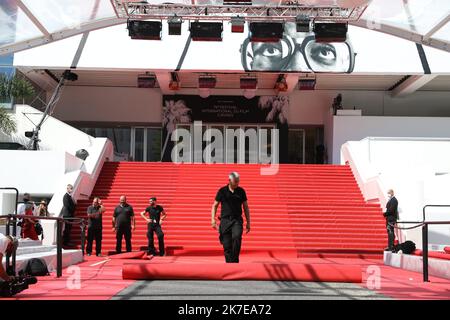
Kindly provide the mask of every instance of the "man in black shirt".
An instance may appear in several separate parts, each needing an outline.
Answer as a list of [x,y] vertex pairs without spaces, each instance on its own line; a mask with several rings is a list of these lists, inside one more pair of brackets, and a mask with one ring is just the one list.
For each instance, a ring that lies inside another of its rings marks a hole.
[[388,193],[389,200],[386,205],[386,212],[383,214],[386,219],[386,225],[388,236],[388,247],[384,251],[393,251],[394,247],[395,233],[395,225],[398,219],[398,201],[394,195],[394,192],[391,188]]
[[149,201],[149,206],[144,210],[146,211],[141,212],[141,216],[147,221],[148,225],[148,230],[147,234],[148,240],[148,255],[156,255],[154,244],[153,233],[157,233],[156,234],[158,238],[159,248],[159,255],[163,257],[165,253],[164,244],[164,234],[161,228],[161,223],[166,217],[166,213],[162,207],[155,202],[157,201],[156,197],[152,197]]
[[86,252],[89,257],[92,253],[92,247],[94,239],[96,243],[96,255],[99,256],[101,255],[102,230],[102,215],[104,211],[104,207],[101,203],[101,201],[97,196],[93,200],[92,205],[87,208],[88,222],[88,232]]
[[132,250],[131,240],[132,232],[135,228],[135,224],[134,213],[132,206],[127,203],[126,196],[120,196],[120,204],[114,209],[112,224],[113,222],[113,229],[116,233],[116,253],[121,253],[122,243],[122,238],[125,237],[126,247],[126,252],[131,252]]
[[211,224],[213,228],[217,230],[217,227],[215,217],[219,203],[221,203],[221,210],[219,232],[219,238],[223,246],[225,259],[227,263],[238,263],[241,246],[243,227],[242,209],[243,207],[246,219],[246,233],[250,233],[250,216],[246,193],[243,188],[239,187],[239,175],[236,171],[229,174],[229,184],[219,189],[216,196],[215,201],[212,207],[212,215]]

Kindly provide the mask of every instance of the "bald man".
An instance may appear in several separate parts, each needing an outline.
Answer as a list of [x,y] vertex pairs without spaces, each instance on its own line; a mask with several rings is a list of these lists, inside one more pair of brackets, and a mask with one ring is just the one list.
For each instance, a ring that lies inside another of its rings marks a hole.
[[126,252],[132,252],[132,246],[131,242],[132,232],[135,228],[135,223],[134,212],[132,206],[127,203],[127,199],[124,195],[120,197],[120,204],[115,208],[112,221],[113,229],[116,233],[116,253],[121,253],[122,243],[122,238],[125,237],[126,247]]
[[219,232],[220,236],[219,238],[223,246],[225,259],[226,263],[238,263],[241,247],[243,228],[243,224],[242,209],[244,209],[246,220],[246,233],[250,232],[250,216],[246,193],[244,189],[239,186],[240,178],[238,172],[233,172],[228,175],[229,180],[228,184],[218,190],[212,209],[211,226],[217,230],[216,219],[216,214],[219,204],[221,204],[221,210]]

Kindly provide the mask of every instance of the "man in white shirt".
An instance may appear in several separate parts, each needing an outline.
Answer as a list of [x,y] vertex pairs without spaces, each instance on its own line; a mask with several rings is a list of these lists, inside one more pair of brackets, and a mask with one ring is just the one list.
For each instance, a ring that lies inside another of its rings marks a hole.
[[2,234],[0,234],[0,281],[9,281],[12,279],[11,278],[7,273],[4,267],[3,266],[3,257],[9,254],[10,255],[17,249],[18,245],[18,240],[15,238],[11,236],[6,236]]

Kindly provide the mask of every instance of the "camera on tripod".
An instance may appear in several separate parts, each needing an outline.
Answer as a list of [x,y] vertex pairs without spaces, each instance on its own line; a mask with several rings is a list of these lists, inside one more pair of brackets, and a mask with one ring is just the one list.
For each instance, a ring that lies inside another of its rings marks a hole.
[[21,275],[17,277],[15,277],[10,281],[0,282],[0,297],[11,297],[29,288],[29,286],[37,283],[37,278],[32,276],[25,275]]

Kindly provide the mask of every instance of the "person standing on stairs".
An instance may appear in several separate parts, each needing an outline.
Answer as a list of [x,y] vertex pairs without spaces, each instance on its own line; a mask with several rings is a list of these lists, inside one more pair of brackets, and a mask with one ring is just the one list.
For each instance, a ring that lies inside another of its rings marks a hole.
[[229,184],[219,189],[216,195],[212,208],[211,226],[217,230],[216,219],[216,214],[219,204],[221,204],[221,210],[219,230],[219,238],[224,250],[225,261],[228,263],[239,263],[239,258],[242,240],[243,226],[242,207],[244,210],[246,221],[246,233],[250,233],[250,216],[246,193],[244,189],[239,187],[240,175],[236,172],[229,173]]
[[102,232],[102,216],[104,211],[104,207],[101,202],[101,201],[98,197],[94,197],[92,205],[87,208],[88,222],[88,231],[86,252],[89,257],[92,253],[93,242],[95,239],[96,245],[96,256],[101,256]]
[[[154,246],[154,242],[153,233],[156,233],[158,239],[159,249],[159,255],[163,257],[165,253],[164,242],[164,234],[161,228],[162,221],[164,221],[166,217],[166,213],[162,206],[158,205],[156,197],[152,197],[149,201],[149,206],[145,210],[141,212],[141,216],[147,221],[148,225],[147,224],[148,230],[147,234],[148,242],[148,255],[156,255],[156,251]],[[148,212],[148,217],[146,216]]]
[[122,245],[122,238],[125,237],[126,247],[126,252],[132,252],[132,246],[131,242],[132,232],[135,228],[135,221],[133,207],[127,203],[127,199],[124,195],[120,197],[120,203],[115,209],[113,215],[112,223],[113,227],[113,231],[116,232],[116,253],[121,253]]
[[66,219],[66,223],[64,224],[63,239],[63,244],[65,247],[70,246],[70,239],[72,227],[71,221],[72,222],[71,218],[73,218],[75,214],[76,209],[76,205],[74,200],[72,196],[73,191],[73,187],[71,184],[67,184],[67,191],[63,198],[63,207],[61,211],[61,217],[65,219]]
[[394,247],[395,233],[395,225],[398,219],[398,201],[394,195],[394,192],[391,188],[388,192],[389,199],[386,205],[386,210],[384,216],[386,219],[386,225],[388,236],[388,247],[384,251],[393,251]]

